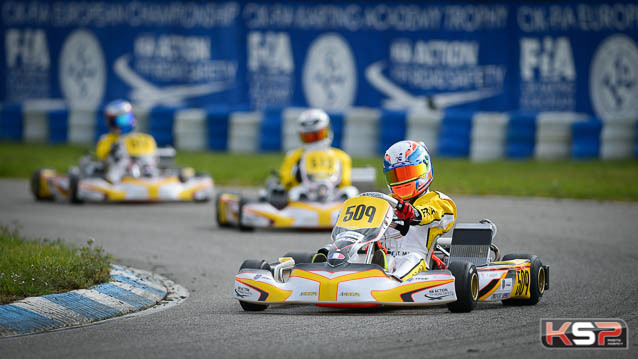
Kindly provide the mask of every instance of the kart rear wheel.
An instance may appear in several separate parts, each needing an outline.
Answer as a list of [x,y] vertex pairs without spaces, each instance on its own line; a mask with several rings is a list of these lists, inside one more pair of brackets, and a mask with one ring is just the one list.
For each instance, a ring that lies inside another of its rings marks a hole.
[[316,253],[312,252],[288,252],[282,256],[285,257],[291,257],[295,260],[295,264],[306,263],[312,263],[313,257],[314,257]]
[[[264,260],[253,260],[249,259],[244,261],[240,266],[240,270],[245,268],[252,269],[257,269],[270,270],[270,265]],[[241,306],[244,311],[263,311],[269,306],[267,305],[258,304],[246,302],[240,300],[239,302]]]
[[509,305],[513,306],[522,305],[534,305],[538,303],[543,296],[547,281],[547,275],[546,268],[541,261],[536,255],[524,254],[507,254],[500,260],[505,261],[517,259],[527,259],[531,261],[530,272],[530,299],[507,299],[502,301],[504,305]]
[[244,198],[240,198],[238,209],[239,214],[238,215],[238,227],[240,231],[245,232],[249,232],[254,231],[255,227],[248,226],[243,224],[243,209],[245,205],[247,202]]
[[447,304],[449,310],[455,313],[466,312],[470,312],[475,308],[478,301],[479,287],[479,277],[475,265],[469,262],[458,261],[456,262],[452,262],[448,267],[455,279],[455,288],[457,299],[457,301]]

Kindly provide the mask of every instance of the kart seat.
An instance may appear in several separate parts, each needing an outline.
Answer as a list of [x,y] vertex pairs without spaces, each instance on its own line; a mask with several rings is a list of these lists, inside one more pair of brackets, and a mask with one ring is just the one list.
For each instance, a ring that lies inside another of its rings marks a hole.
[[457,261],[463,261],[470,262],[478,266],[489,264],[490,247],[492,240],[492,226],[488,223],[472,223],[470,224],[457,224],[454,229],[452,239],[450,246],[450,255],[448,264]]

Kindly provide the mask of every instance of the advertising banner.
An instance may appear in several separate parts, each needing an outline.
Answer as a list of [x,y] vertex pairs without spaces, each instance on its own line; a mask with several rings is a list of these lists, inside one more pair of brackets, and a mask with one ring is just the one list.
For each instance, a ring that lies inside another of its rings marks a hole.
[[139,107],[224,105],[232,108],[263,109],[268,107],[311,106],[335,110],[358,106],[400,109],[456,109],[490,111],[560,111],[583,112],[605,117],[638,117],[638,3],[627,1],[603,2],[366,2],[262,2],[230,1],[226,2],[126,1],[3,1],[1,7],[1,48],[0,103],[17,103],[36,98],[64,99],[72,107],[97,107],[114,98],[129,98]]

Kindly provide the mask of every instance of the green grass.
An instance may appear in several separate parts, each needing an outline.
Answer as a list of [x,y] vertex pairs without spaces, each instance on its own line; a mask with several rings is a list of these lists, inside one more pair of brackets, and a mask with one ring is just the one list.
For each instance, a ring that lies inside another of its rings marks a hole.
[[[638,201],[638,160],[612,161],[580,161],[574,160],[552,161],[499,161],[475,163],[465,159],[444,159],[434,157],[434,180],[432,188],[451,195],[468,194],[589,199],[604,200]],[[190,166],[199,171],[209,172],[218,185],[260,186],[273,168],[277,170],[285,154],[232,154],[216,152],[196,152],[178,151],[177,162],[180,166]],[[0,177],[29,177],[36,168],[49,167],[64,171],[71,165],[77,164],[80,156],[91,148],[81,146],[21,144],[0,142]],[[376,168],[378,174],[377,183],[380,189],[385,187],[381,173],[382,160],[381,156],[372,158],[353,158],[354,167],[370,165]]]
[[111,257],[105,253],[101,247],[95,247],[90,243],[80,248],[64,244],[62,240],[34,240],[24,238],[16,228],[12,229],[4,225],[0,225],[0,305],[31,296],[37,296],[90,287],[95,284],[107,282],[110,278],[109,269]]

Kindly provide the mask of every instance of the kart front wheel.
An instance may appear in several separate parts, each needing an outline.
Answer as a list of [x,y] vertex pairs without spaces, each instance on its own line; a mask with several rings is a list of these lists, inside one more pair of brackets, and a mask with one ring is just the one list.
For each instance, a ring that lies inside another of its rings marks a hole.
[[229,222],[227,220],[223,220],[222,218],[223,210],[224,212],[223,204],[221,200],[222,193],[218,194],[217,194],[215,202],[216,214],[216,220],[218,227],[226,228],[231,226]]
[[478,301],[479,287],[479,277],[475,265],[469,262],[458,261],[456,262],[452,262],[448,267],[455,279],[455,288],[457,299],[457,301],[447,304],[449,310],[454,313],[469,312],[475,308]]
[[[270,270],[270,265],[264,260],[249,260],[244,261],[240,266],[240,270],[245,268],[252,269],[259,269]],[[244,311],[262,311],[266,309],[269,305],[256,304],[243,301],[240,300],[239,302],[241,306]]]
[[82,199],[80,199],[78,195],[80,177],[76,174],[70,174],[69,179],[69,198],[71,203],[75,204],[79,204],[83,203]]
[[240,198],[238,209],[239,213],[238,218],[238,227],[240,231],[245,232],[249,232],[254,231],[255,228],[247,225],[243,224],[243,216],[244,206],[245,206],[247,202],[244,198]]
[[507,254],[500,260],[505,261],[517,259],[527,259],[531,261],[530,270],[530,299],[507,299],[502,301],[504,305],[534,305],[538,303],[542,297],[548,281],[548,267],[544,266],[541,261],[537,256],[528,254]]

